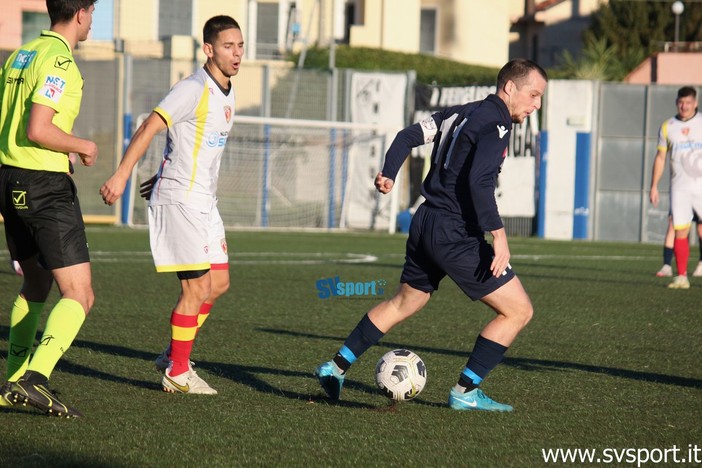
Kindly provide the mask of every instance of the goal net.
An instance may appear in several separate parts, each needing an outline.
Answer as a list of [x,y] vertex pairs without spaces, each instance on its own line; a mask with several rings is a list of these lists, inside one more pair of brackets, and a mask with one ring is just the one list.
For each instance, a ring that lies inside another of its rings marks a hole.
[[[399,188],[399,176],[391,196],[382,196],[374,189],[373,182],[375,176],[382,167],[385,151],[399,129],[374,125],[336,122],[236,116],[222,158],[218,183],[218,207],[226,228],[314,228],[331,229],[340,228],[394,230]],[[126,199],[129,225],[144,225],[147,221],[147,203],[138,196],[138,185],[156,173],[161,162],[165,140],[165,132],[156,137],[135,170],[129,195]]]

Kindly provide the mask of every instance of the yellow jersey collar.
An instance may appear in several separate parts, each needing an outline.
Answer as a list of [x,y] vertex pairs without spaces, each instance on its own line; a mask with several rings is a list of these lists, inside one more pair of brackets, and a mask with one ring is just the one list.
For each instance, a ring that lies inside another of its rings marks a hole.
[[43,37],[51,37],[56,39],[62,42],[66,47],[69,53],[73,53],[72,52],[71,48],[67,41],[63,36],[56,32],[49,30],[42,30],[40,36]]

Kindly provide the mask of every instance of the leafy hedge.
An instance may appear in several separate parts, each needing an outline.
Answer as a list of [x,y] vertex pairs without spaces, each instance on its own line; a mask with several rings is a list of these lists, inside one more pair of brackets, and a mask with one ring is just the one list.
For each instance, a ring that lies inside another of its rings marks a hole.
[[[494,85],[499,68],[495,68],[471,65],[426,55],[400,53],[371,48],[341,46],[336,47],[335,60],[335,67],[340,68],[349,68],[367,70],[400,71],[415,70],[417,75],[417,82],[424,84],[435,84],[447,86],[454,85]],[[329,69],[329,48],[309,48],[306,53],[304,68],[313,69]],[[288,59],[298,64],[300,54],[294,54]]]

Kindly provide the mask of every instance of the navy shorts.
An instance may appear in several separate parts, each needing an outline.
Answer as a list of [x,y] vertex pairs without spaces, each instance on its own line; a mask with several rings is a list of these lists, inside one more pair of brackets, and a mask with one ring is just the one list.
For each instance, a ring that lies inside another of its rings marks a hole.
[[8,248],[13,259],[20,261],[28,259],[37,254],[40,264],[45,268],[51,270],[82,263],[89,262],[89,254],[85,230],[75,185],[71,177],[64,173],[29,170],[6,166],[1,166],[0,171],[0,212],[4,219],[5,231]]
[[422,205],[413,216],[406,248],[406,258],[400,282],[422,291],[431,293],[438,289],[440,281],[447,275],[458,285],[465,294],[473,300],[478,300],[493,292],[511,280],[515,275],[510,266],[500,278],[493,276],[490,267],[495,252],[482,235],[472,235],[467,232],[464,222],[461,218],[443,211],[429,208]]

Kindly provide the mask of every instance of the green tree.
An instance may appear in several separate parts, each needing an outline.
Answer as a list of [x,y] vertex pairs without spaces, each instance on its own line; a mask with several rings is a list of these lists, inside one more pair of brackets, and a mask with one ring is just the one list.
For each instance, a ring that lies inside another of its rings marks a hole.
[[615,81],[625,74],[626,72],[617,54],[617,47],[613,45],[608,46],[605,38],[598,39],[593,36],[588,36],[583,49],[581,58],[577,60],[567,51],[564,52],[562,58],[562,65],[556,73],[556,77],[563,78],[563,77],[588,80],[594,80]]
[[[584,46],[581,57],[577,60],[567,53],[563,54],[563,64],[558,73],[561,77],[612,80],[621,80],[647,57],[654,53],[662,51],[664,43],[675,40],[675,18],[671,9],[672,2],[654,1],[610,0],[609,4],[604,2],[592,16],[590,27],[583,34]],[[702,2],[684,2],[685,10],[680,18],[680,42],[693,42],[702,41]]]

